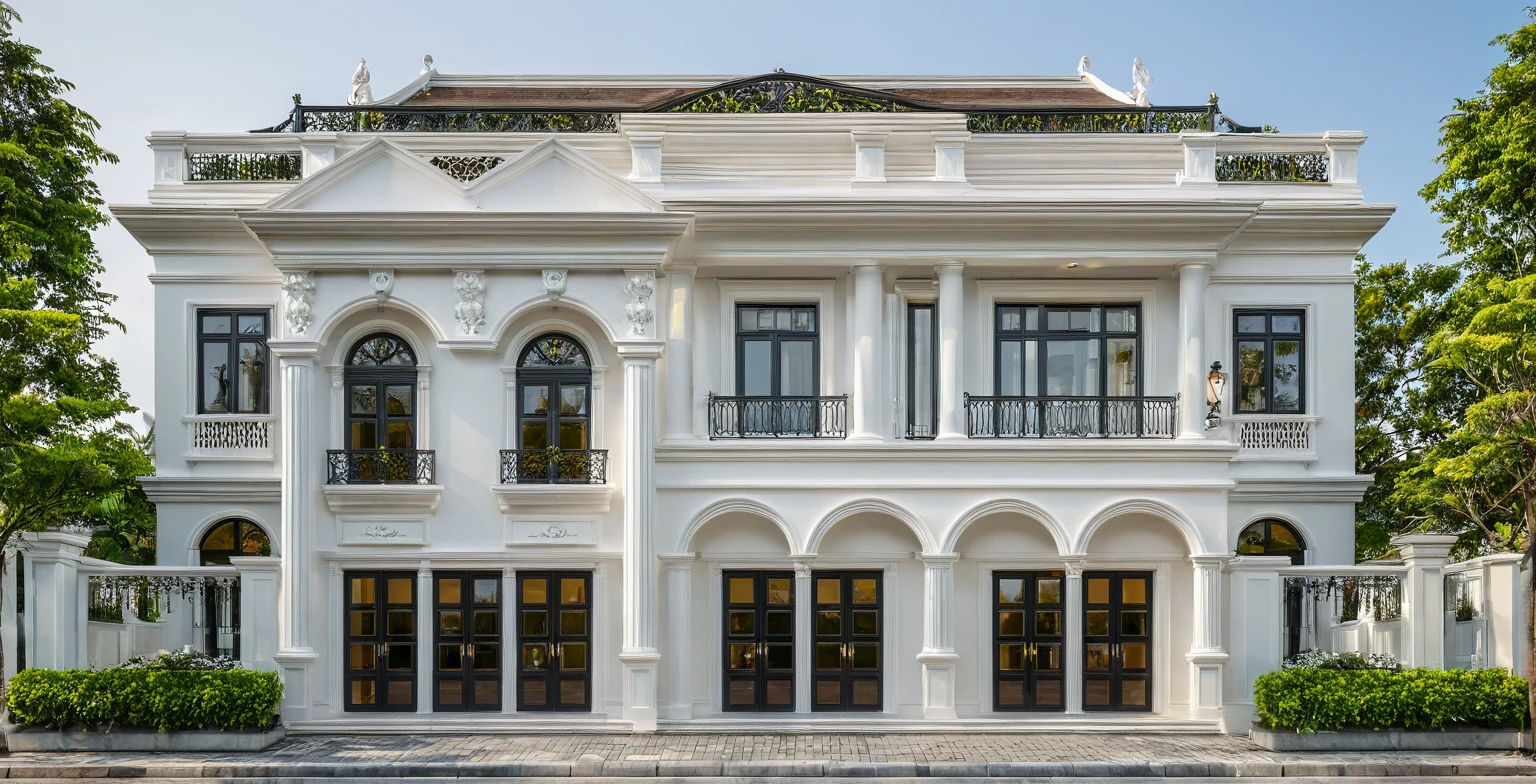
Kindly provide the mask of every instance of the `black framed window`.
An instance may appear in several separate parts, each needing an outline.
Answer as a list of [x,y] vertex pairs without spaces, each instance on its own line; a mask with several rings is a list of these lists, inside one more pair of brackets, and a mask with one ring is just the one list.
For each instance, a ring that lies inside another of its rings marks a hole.
[[567,335],[552,333],[537,338],[529,344],[520,357],[517,381],[519,390],[519,447],[525,450],[545,449],[553,445],[565,450],[584,450],[590,447],[591,399],[592,372],[587,352],[581,344]]
[[1094,304],[1082,305],[1000,304],[995,311],[995,394],[1004,397],[1138,397],[1141,393],[1141,354],[1139,342],[1139,306],[1135,304]]
[[936,433],[938,381],[937,364],[936,306],[932,303],[910,303],[907,310],[907,434],[909,438],[933,438]]
[[199,309],[196,314],[197,370],[197,413],[202,414],[269,413],[268,353],[267,342],[270,335],[270,311],[263,309]]
[[[217,523],[205,533],[199,544],[199,559],[202,566],[230,565],[232,556],[271,556],[270,540],[266,532],[257,524],[248,520],[232,518]],[[234,659],[240,658],[240,587],[237,583],[217,585],[204,593],[205,650],[210,653]]]
[[736,360],[736,387],[738,395],[760,397],[807,397],[818,395],[819,367],[818,315],[816,305],[737,305]]
[[1257,521],[1244,528],[1239,537],[1236,551],[1238,555],[1260,555],[1289,557],[1294,565],[1305,565],[1305,554],[1306,546],[1303,538],[1292,526],[1282,520],[1267,519]]
[[348,411],[347,448],[354,450],[385,448],[410,450],[415,448],[417,361],[413,350],[404,340],[394,335],[380,332],[372,334],[357,342],[350,353],[344,373]]
[[1275,413],[1298,414],[1305,412],[1304,332],[1305,312],[1299,309],[1278,310],[1241,310],[1234,313],[1234,352],[1237,384],[1236,413]]

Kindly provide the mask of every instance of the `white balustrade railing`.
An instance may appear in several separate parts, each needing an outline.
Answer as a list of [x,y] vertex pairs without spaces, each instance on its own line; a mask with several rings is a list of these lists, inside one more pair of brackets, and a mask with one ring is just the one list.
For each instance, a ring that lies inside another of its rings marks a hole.
[[1235,430],[1235,439],[1243,451],[1258,452],[1312,453],[1314,449],[1312,431],[1318,417],[1306,415],[1245,415],[1231,417]]
[[190,460],[250,460],[273,459],[273,421],[271,415],[232,415],[228,416],[200,416],[183,418],[188,427],[186,457]]

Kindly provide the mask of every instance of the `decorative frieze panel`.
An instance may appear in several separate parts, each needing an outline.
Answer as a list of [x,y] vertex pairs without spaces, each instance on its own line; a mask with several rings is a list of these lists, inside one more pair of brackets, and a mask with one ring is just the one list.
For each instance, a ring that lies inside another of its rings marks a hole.
[[312,275],[306,271],[291,271],[283,274],[282,289],[284,296],[284,319],[289,330],[293,335],[301,336],[305,333],[312,322],[315,285]]
[[265,417],[190,417],[185,420],[189,428],[187,459],[217,460],[222,459],[271,459],[273,455],[272,432],[272,419]]
[[555,520],[531,518],[509,518],[509,545],[596,545],[595,524],[592,520]]
[[476,335],[485,324],[484,305],[486,282],[484,272],[478,270],[456,271],[454,285],[458,301],[455,307],[455,317],[459,325],[459,334],[465,336]]
[[338,546],[378,545],[420,545],[426,543],[425,529],[426,521],[418,518],[407,519],[394,517],[369,517],[365,518],[342,518],[340,522]]
[[434,156],[429,160],[432,164],[459,181],[467,183],[479,178],[504,162],[505,158],[497,156]]
[[1236,421],[1238,445],[1245,450],[1264,450],[1311,451],[1313,447],[1311,433],[1314,422],[1312,417],[1245,418]]

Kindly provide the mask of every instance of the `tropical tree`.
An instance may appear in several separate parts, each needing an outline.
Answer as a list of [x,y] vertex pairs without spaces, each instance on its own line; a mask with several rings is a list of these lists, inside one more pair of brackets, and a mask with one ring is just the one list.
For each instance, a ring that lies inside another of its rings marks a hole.
[[90,232],[108,222],[98,188],[90,178],[92,167],[117,160],[95,143],[96,121],[61,97],[74,87],[38,60],[39,50],[15,40],[12,27],[18,18],[13,9],[0,2],[0,217],[0,548],[16,547],[18,534],[65,526],[122,532],[109,543],[126,545],[105,552],[127,558],[143,546],[144,530],[153,524],[150,507],[134,477],[150,471],[145,449],[119,417],[132,410],[120,388],[116,365],[93,351],[93,344],[110,330],[122,327],[107,312],[113,297],[100,288],[101,261]]

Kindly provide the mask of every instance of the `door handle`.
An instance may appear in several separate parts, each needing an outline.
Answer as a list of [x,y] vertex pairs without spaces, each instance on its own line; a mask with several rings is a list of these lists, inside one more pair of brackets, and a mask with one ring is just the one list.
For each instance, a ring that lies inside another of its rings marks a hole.
[[545,643],[547,657],[552,660],[557,657],[557,651],[554,643]]
[[556,656],[563,659],[563,643],[559,643],[555,645],[556,649]]
[[376,643],[375,647],[376,649],[376,656],[382,661],[387,661],[388,647],[388,643]]
[[464,646],[466,650],[464,655],[466,660],[472,660],[474,655],[474,644],[470,643]]

